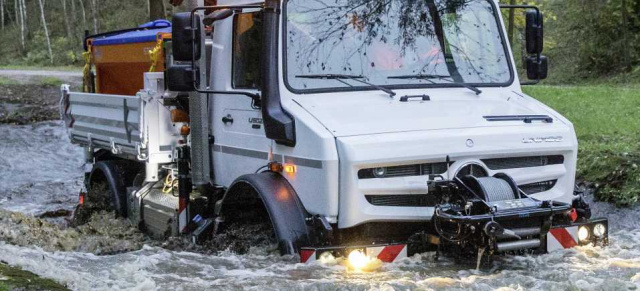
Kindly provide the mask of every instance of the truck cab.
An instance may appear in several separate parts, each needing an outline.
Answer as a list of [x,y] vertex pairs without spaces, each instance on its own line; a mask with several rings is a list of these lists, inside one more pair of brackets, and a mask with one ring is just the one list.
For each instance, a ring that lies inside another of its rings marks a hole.
[[[150,191],[174,168],[179,193],[172,222],[178,224],[177,233],[191,233],[188,226],[195,216],[211,223],[192,226],[215,235],[236,217],[238,211],[266,210],[283,253],[299,253],[305,261],[327,252],[340,253],[352,248],[404,244],[416,234],[435,246],[494,253],[530,249],[548,251],[555,245],[553,229],[567,230],[576,244],[606,240],[606,220],[590,220],[588,208],[574,193],[578,141],[570,121],[523,92],[511,48],[505,33],[499,2],[494,0],[453,1],[449,0],[404,1],[300,0],[233,1],[221,0],[216,7],[203,7],[175,15],[164,73],[148,92],[170,110],[174,100],[188,100],[188,120],[180,123],[158,114],[159,122],[188,129],[174,136],[169,158],[156,163],[137,158],[142,167],[146,162],[144,183],[128,186],[122,199],[139,198],[135,207],[128,202],[127,209],[144,207],[143,191]],[[502,7],[527,9],[527,76],[535,81],[546,78],[547,60],[542,54],[542,14],[531,6]],[[195,206],[194,193],[207,197],[209,206]],[[75,103],[72,93],[66,93],[72,117]],[[590,238],[578,239],[582,227],[588,230]],[[604,233],[594,233],[597,224],[605,228]],[[93,155],[100,148],[88,146]],[[91,154],[92,163],[100,163]]]

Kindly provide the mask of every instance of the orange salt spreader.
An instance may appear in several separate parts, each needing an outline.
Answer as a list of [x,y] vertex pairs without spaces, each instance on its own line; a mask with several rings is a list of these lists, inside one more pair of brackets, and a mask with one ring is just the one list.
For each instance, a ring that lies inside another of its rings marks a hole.
[[[86,62],[84,73],[84,92],[120,95],[134,95],[144,87],[143,74],[147,72],[161,72],[165,70],[164,42],[171,39],[171,23],[166,20],[157,20],[145,24],[137,28],[106,33],[87,37],[85,58]],[[95,80],[91,73],[91,66],[95,66]]]

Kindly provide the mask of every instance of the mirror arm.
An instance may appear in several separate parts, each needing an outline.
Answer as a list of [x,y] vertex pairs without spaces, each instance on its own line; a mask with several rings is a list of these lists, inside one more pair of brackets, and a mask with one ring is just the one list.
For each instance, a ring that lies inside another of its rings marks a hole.
[[261,99],[261,95],[258,93],[254,93],[243,91],[223,91],[205,90],[201,90],[197,89],[197,87],[195,83],[194,86],[196,88],[196,92],[206,94],[211,94],[232,95],[240,95],[248,97],[252,99],[255,105],[256,104],[260,104]]

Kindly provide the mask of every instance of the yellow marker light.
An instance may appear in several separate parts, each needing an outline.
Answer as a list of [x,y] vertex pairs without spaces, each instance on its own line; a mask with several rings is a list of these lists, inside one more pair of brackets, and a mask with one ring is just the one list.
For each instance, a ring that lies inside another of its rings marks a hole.
[[285,164],[284,167],[284,172],[290,174],[292,174],[296,172],[297,171],[297,167],[295,165],[291,164]]
[[604,236],[606,232],[606,227],[604,224],[600,223],[594,226],[593,232],[596,237],[600,238],[604,237]]
[[585,226],[581,226],[578,231],[578,238],[580,243],[582,243],[588,240],[590,235],[588,228]]

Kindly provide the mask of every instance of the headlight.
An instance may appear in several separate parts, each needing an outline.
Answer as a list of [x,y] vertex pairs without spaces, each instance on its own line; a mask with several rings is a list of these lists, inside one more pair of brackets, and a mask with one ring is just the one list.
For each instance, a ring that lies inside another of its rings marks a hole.
[[348,265],[350,268],[356,271],[370,272],[382,267],[383,262],[379,259],[370,257],[360,250],[352,250],[347,259]]
[[367,257],[362,251],[358,250],[354,250],[349,254],[348,259],[349,262],[354,269],[358,269],[358,270],[363,268],[370,262],[370,258]]
[[590,236],[589,229],[585,226],[580,226],[578,232],[578,238],[580,243],[586,242],[589,238]]
[[376,178],[384,178],[386,176],[387,170],[386,168],[380,167],[382,168],[377,168],[373,169],[373,173]]
[[600,223],[598,224],[596,224],[593,230],[593,233],[596,237],[601,238],[606,234],[606,227],[604,224]]

